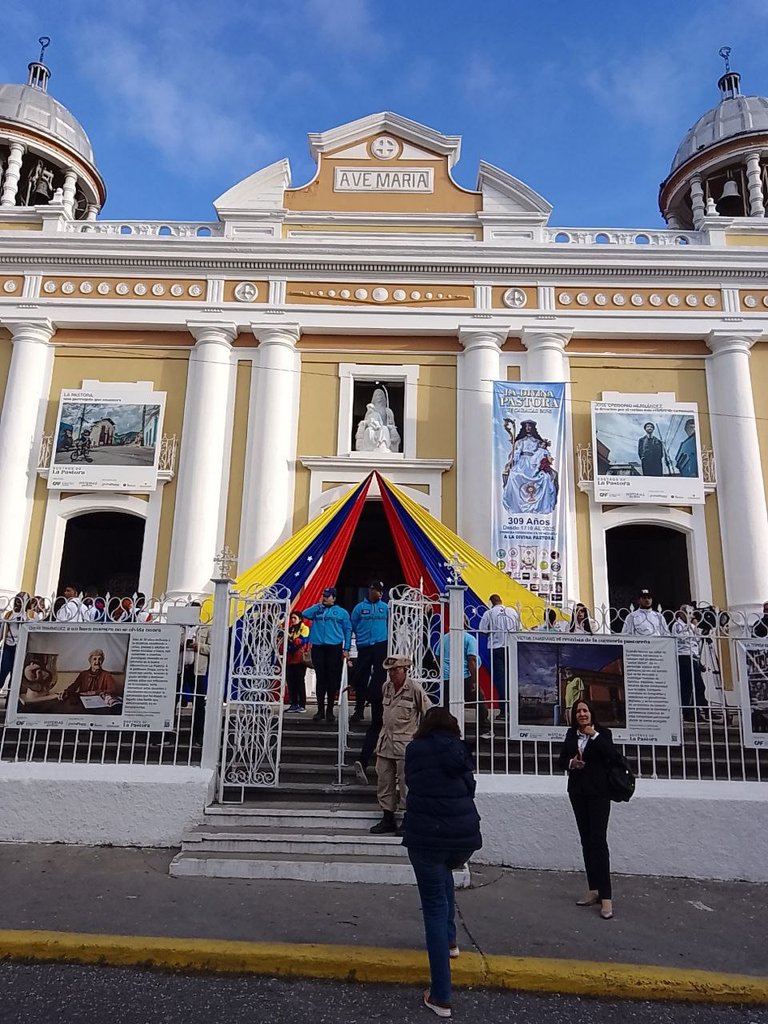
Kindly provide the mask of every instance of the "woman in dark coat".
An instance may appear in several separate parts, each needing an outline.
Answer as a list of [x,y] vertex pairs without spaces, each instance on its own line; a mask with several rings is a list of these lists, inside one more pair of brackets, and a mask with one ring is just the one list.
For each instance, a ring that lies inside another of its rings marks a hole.
[[434,707],[428,711],[405,753],[405,778],[407,786],[406,812],[403,824],[403,842],[414,870],[421,901],[431,979],[430,989],[424,992],[424,1004],[441,1017],[451,1017],[450,959],[459,956],[454,917],[454,895],[453,870],[465,864],[473,852],[481,848],[480,819],[474,802],[475,784],[472,755],[463,741],[457,719],[446,708]]
[[580,837],[589,890],[588,894],[576,903],[580,906],[600,905],[600,916],[607,921],[613,917],[609,851],[607,841],[607,830],[611,804],[608,785],[608,767],[616,754],[610,730],[599,725],[595,718],[591,704],[587,700],[578,699],[571,709],[571,721],[575,724],[568,729],[558,761],[558,769],[568,771],[568,792]]

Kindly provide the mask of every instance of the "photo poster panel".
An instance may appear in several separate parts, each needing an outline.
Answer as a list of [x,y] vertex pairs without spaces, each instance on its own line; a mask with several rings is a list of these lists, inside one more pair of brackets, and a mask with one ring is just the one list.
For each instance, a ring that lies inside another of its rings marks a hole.
[[768,749],[768,639],[737,640],[737,655],[742,716],[743,746],[758,749]]
[[552,606],[562,607],[565,589],[567,495],[565,494],[567,425],[565,384],[495,381],[493,387],[492,553],[496,566]]
[[183,629],[178,626],[152,623],[108,624],[31,622],[22,626],[8,698],[6,724],[10,726],[46,729],[136,730],[165,731],[173,728]]
[[639,395],[603,392],[603,400],[592,404],[592,445],[594,472],[594,495],[596,501],[612,503],[702,504],[705,499],[698,412],[696,403],[677,402],[673,394]]
[[562,741],[568,728],[573,703],[582,696],[593,705],[598,723],[611,729],[615,742],[673,746],[681,744],[681,716],[676,649],[673,637],[537,633],[515,635],[510,650],[510,738]]
[[150,492],[156,490],[166,393],[152,391],[151,385],[121,384],[100,384],[89,388],[62,390],[54,437],[53,450],[48,479],[48,489],[85,490],[123,490]]

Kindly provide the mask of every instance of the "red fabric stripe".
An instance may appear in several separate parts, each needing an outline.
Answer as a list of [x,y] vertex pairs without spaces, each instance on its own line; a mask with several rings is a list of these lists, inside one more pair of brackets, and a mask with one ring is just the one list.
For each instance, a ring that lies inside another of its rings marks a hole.
[[294,602],[294,608],[308,607],[319,602],[323,591],[327,587],[335,585],[359,521],[372,478],[371,474],[331,543],[324,554],[320,564]]
[[410,586],[417,589],[422,585],[424,593],[431,595],[436,595],[438,591],[426,567],[414,547],[395,509],[391,496],[385,487],[380,486],[380,490],[386,517],[399,559],[405,575],[405,582]]

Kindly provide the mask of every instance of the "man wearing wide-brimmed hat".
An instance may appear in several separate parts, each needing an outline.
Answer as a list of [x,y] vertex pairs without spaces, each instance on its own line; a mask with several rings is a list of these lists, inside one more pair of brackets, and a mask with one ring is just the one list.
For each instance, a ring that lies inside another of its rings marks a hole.
[[392,834],[398,831],[395,812],[399,807],[404,809],[406,793],[404,767],[405,749],[415,733],[431,703],[422,686],[411,678],[408,672],[412,663],[410,657],[396,654],[384,658],[383,667],[388,673],[388,678],[383,687],[382,695],[383,707],[383,722],[376,748],[377,796],[383,815],[382,820],[369,830],[374,834]]

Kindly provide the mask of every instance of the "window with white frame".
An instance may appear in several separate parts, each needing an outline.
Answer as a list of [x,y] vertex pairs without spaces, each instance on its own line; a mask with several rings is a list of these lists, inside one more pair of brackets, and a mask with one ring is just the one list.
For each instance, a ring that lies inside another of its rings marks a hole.
[[340,385],[340,400],[338,438],[338,454],[362,458],[411,459],[416,457],[416,388],[419,371],[419,366],[350,364],[344,363],[339,366]]

